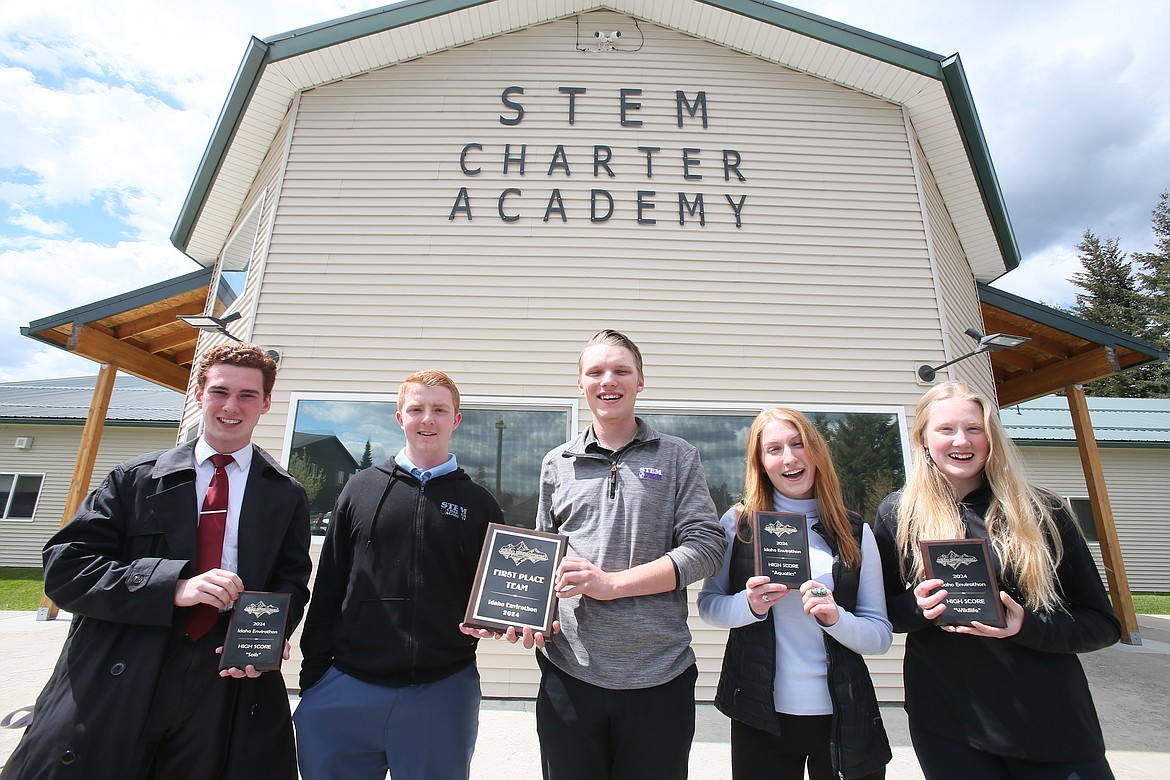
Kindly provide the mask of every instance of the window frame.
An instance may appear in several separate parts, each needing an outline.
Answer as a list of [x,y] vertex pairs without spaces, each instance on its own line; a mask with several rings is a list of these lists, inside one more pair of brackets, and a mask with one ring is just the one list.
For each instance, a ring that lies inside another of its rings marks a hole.
[[[213,290],[218,290],[222,282],[229,253],[233,251],[235,242],[242,237],[246,229],[251,230],[251,224],[254,220],[255,225],[250,244],[247,249],[247,264],[243,270],[244,278],[238,291],[230,284],[226,285],[236,295],[225,309],[224,314],[242,310],[248,286],[256,264],[256,250],[262,234],[263,212],[267,197],[267,188],[259,194],[256,201],[230,233],[217,260],[217,270]],[[240,271],[226,269],[231,273],[239,273]]]
[[796,409],[808,417],[818,413],[841,414],[879,414],[894,415],[898,425],[904,471],[907,475],[911,473],[911,463],[906,410],[904,406],[884,405],[807,404],[789,401],[766,402],[761,404],[745,403],[699,403],[672,401],[655,401],[639,399],[635,414],[669,414],[688,411],[695,415],[710,414],[723,414],[729,416],[745,413],[754,417],[767,408],[782,407]]
[[[818,413],[835,414],[873,414],[893,417],[896,422],[902,459],[903,475],[910,475],[911,464],[907,420],[905,407],[890,405],[805,404],[789,401],[781,401],[761,403],[718,402],[698,403],[674,401],[655,401],[647,399],[639,399],[636,414],[640,416],[657,414],[662,415],[677,414],[689,416],[733,416],[754,418],[765,409],[779,407],[793,408],[810,417]],[[708,480],[712,475],[708,469]],[[735,490],[742,488],[741,484]]]
[[[566,414],[565,443],[576,436],[580,410],[580,397],[563,398],[551,397],[520,397],[460,394],[460,414],[469,410],[514,411],[549,411],[560,412]],[[397,393],[345,393],[305,391],[294,391],[290,396],[280,457],[281,464],[287,468],[292,452],[292,445],[300,403],[305,401],[316,402],[360,402],[387,403],[397,408]],[[324,537],[315,534],[312,538],[312,544],[319,545]],[[452,449],[458,458],[458,448]]]
[[[44,472],[22,471],[0,471],[0,477],[7,476],[13,476],[13,483],[7,500],[0,510],[0,522],[34,522],[38,511],[40,502],[43,497],[48,473]],[[31,513],[28,517],[9,517],[9,510],[16,493],[16,487],[20,477],[40,477],[40,482]]]

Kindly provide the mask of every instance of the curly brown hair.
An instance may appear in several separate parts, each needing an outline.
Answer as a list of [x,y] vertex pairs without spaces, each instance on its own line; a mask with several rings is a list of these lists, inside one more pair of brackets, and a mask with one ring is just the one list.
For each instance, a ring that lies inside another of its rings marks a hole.
[[263,377],[263,391],[265,399],[270,396],[276,379],[277,364],[264,348],[252,343],[233,343],[218,344],[205,352],[200,358],[196,366],[196,385],[201,388],[205,386],[208,371],[215,365],[230,365],[261,370]]

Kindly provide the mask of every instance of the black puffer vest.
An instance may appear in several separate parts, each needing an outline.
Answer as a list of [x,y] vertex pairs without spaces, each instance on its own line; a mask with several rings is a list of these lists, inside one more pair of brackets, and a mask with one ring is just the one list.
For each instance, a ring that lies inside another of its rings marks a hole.
[[[873,686],[863,658],[824,633],[828,669],[829,691],[833,706],[831,737],[831,755],[835,774],[842,778],[855,778],[878,772],[892,757]],[[765,732],[780,734],[773,699],[776,647],[774,617],[771,612],[765,620],[730,631],[715,700],[716,707],[728,717]],[[825,539],[834,555],[833,571],[834,599],[839,606],[851,612],[855,610],[859,583],[859,570],[846,568],[840,557],[837,543],[821,524],[812,527]],[[733,589],[740,589],[754,572],[753,547],[737,538],[733,547],[729,581]],[[849,517],[854,537],[860,546],[864,521],[851,511]]]

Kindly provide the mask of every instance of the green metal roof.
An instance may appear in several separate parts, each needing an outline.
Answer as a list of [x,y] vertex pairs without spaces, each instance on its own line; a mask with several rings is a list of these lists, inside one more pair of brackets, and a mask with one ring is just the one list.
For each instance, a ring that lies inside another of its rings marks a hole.
[[[1170,399],[1149,399],[1111,398],[1090,396],[1086,399],[1096,440],[1100,446],[1145,446],[1170,447]],[[1016,444],[1060,444],[1075,445],[1075,435],[1066,397],[1048,396],[1000,410],[1000,418]]]
[[[71,424],[80,425],[84,423],[89,414],[97,376],[86,376],[57,379],[24,381],[0,383],[0,419],[6,423]],[[131,375],[117,374],[106,418],[108,424],[137,425],[141,427],[176,427],[181,419],[185,395]]]
[[[215,270],[211,268],[201,268],[193,272],[36,320],[21,328],[22,335],[56,346],[60,346],[39,336],[41,332],[69,323],[89,323],[132,309],[163,301],[173,296],[205,287],[211,282]],[[222,279],[218,288],[218,297],[228,305],[237,296]]]

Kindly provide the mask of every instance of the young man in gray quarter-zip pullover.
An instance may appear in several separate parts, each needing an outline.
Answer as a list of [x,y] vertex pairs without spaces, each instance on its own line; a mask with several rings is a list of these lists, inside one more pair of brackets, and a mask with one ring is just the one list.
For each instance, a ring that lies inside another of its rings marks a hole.
[[725,543],[697,450],[682,439],[656,432],[633,414],[636,397],[644,385],[641,354],[634,342],[617,331],[604,330],[595,335],[580,354],[578,383],[592,414],[592,424],[573,441],[550,452],[543,461],[537,528],[566,535],[570,542],[556,579],[560,633],[552,637],[526,637],[542,648],[537,658],[543,675],[537,702],[537,720],[545,779],[625,777],[685,778],[695,723],[694,688],[697,675],[687,622],[686,585],[712,575],[722,563]]

